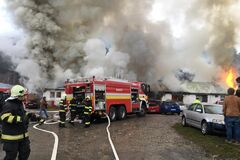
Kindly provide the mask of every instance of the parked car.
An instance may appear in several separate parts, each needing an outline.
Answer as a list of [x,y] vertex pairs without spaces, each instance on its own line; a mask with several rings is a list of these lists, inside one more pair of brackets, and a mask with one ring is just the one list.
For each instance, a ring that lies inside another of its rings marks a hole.
[[28,94],[27,100],[25,105],[27,109],[36,109],[40,108],[40,100],[41,98],[36,94]]
[[179,106],[176,102],[170,101],[162,101],[160,104],[160,113],[169,114],[167,113],[173,114],[175,113],[180,114],[181,110],[180,112],[180,108]]
[[209,104],[205,103],[199,104],[194,103],[196,104],[192,104],[185,110],[183,110],[182,121],[182,126],[184,126],[184,127],[188,125],[201,129],[202,134],[209,134],[213,132],[221,132],[225,131],[225,125],[224,118],[222,110],[223,106],[218,104]]
[[159,106],[160,102],[159,100],[155,100],[152,99],[148,100],[149,105],[148,112],[149,113],[160,113],[160,104]]
[[187,106],[182,102],[175,102],[179,105],[180,109],[181,113],[183,110],[187,109]]
[[40,106],[39,102],[35,101],[28,101],[30,102],[26,103],[26,108],[29,109],[36,109],[40,108]]

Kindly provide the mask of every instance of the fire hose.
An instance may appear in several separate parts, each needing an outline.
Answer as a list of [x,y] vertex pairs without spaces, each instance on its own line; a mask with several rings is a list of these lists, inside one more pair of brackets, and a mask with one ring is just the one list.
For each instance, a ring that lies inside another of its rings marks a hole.
[[108,124],[106,128],[108,134],[108,138],[113,152],[116,160],[119,160],[119,158],[115,148],[111,139],[111,136],[109,130],[110,124],[110,120],[109,116],[105,113],[104,113],[108,120]]
[[[36,127],[40,124],[36,124],[32,127],[35,129],[48,133],[52,134],[54,137],[54,145],[52,153],[51,160],[56,160],[57,155],[58,145],[59,140],[57,134],[53,132],[46,130],[38,128]],[[55,124],[59,122],[50,122],[52,123],[48,122],[44,122],[44,124]]]
[[[37,127],[40,124],[35,124],[33,127],[33,128],[44,132],[49,133],[53,135],[55,140],[53,149],[52,153],[51,160],[56,160],[57,155],[58,145],[59,140],[57,134],[53,132],[47,130],[41,129]],[[109,129],[110,125],[111,125],[109,116],[105,113],[104,113],[108,120],[108,124],[106,128],[106,130],[108,134],[108,139],[111,146],[112,150],[114,154],[115,159],[118,160],[119,160],[119,158],[113,143],[111,137]],[[45,121],[44,124],[55,124],[60,122],[49,122],[53,120],[47,120],[49,121]]]

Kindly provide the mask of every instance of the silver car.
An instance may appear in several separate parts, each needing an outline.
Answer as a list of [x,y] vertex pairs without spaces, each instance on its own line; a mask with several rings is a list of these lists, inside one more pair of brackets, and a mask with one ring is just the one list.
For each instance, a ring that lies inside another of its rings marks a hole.
[[197,103],[193,103],[195,104],[191,104],[186,110],[183,110],[182,119],[182,126],[186,126],[189,125],[201,129],[202,134],[208,134],[212,132],[221,132],[225,131],[225,125],[224,118],[222,110],[223,106],[218,104],[209,104],[203,103],[201,104]]

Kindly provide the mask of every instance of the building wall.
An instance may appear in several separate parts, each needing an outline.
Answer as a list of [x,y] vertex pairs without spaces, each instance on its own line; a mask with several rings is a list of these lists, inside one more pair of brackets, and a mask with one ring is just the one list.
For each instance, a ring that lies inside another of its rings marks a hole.
[[221,100],[221,96],[220,95],[214,96],[216,95],[208,95],[208,102],[211,103],[216,103],[216,101],[220,101]]
[[53,90],[46,90],[43,94],[44,97],[45,95],[47,102],[50,104],[48,105],[54,106],[58,106],[59,103],[63,94],[65,94],[64,90],[57,90],[51,89]]
[[[183,94],[183,103],[185,104],[189,104],[193,103],[194,100],[198,97],[200,100],[201,101],[203,100],[203,96],[199,95],[193,95],[195,94],[189,95],[190,94],[186,95]],[[216,101],[219,101],[223,99],[223,96],[219,95],[207,95],[207,98],[204,99],[208,100],[205,102],[210,103],[216,103]],[[172,94],[168,93],[169,94],[164,94],[162,98],[163,101],[168,100],[172,100]]]
[[185,104],[189,104],[194,103],[192,102],[196,99],[196,95],[183,95],[183,103]]
[[172,94],[164,94],[162,98],[162,101],[171,100],[172,100]]

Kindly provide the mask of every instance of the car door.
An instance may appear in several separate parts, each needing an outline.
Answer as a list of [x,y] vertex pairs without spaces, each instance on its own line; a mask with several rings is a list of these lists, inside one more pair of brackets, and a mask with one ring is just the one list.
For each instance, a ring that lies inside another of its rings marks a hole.
[[198,128],[201,128],[201,123],[203,115],[203,109],[202,104],[196,104],[196,106],[192,115],[193,125]]
[[183,112],[185,112],[186,122],[191,125],[193,125],[194,124],[192,118],[193,120],[193,116],[194,110],[196,106],[196,104],[191,104],[188,108],[188,109]]

